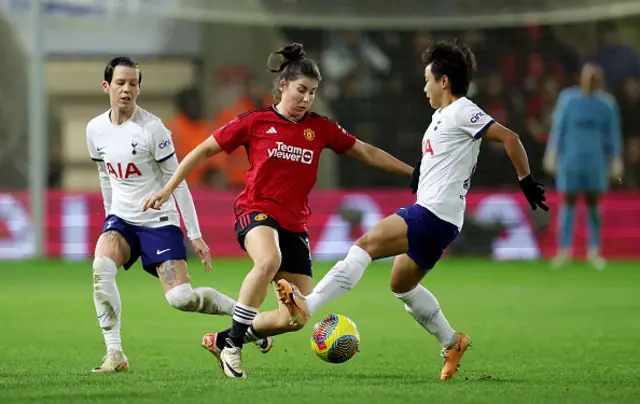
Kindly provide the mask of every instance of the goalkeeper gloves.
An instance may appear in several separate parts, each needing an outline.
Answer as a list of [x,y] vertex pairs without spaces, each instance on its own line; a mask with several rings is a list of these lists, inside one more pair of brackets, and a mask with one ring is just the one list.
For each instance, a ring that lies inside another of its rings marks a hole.
[[532,209],[535,210],[539,207],[544,211],[548,211],[550,209],[542,202],[546,201],[546,197],[544,194],[544,188],[543,184],[534,180],[530,174],[523,178],[524,179],[519,180],[519,184],[524,194]]

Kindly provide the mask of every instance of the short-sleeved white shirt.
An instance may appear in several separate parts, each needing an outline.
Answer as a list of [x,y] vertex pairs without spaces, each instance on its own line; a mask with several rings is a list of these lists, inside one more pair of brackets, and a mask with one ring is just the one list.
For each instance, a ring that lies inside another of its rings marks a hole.
[[163,124],[159,118],[138,106],[131,118],[121,125],[116,125],[111,122],[108,111],[92,119],[88,124],[86,130],[87,144],[90,156],[94,161],[104,161],[109,173],[112,190],[111,208],[107,214],[113,214],[132,224],[149,227],[157,227],[169,225],[180,226],[180,218],[174,199],[170,198],[159,210],[150,209],[145,212],[141,211],[144,199],[162,188],[166,182],[159,163],[172,157],[175,153],[170,132]]
[[482,134],[495,121],[471,101],[465,97],[461,98],[444,108],[436,110],[432,117],[432,121],[424,135],[422,143],[422,153],[421,168],[417,199],[418,204],[427,208],[441,219],[451,223],[461,229],[464,219],[464,213],[466,204],[465,199],[470,184],[470,180],[477,162]]

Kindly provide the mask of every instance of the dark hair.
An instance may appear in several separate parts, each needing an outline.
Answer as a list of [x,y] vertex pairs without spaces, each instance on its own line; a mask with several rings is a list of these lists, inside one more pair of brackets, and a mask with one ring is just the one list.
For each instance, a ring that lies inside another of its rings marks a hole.
[[[273,96],[278,100],[280,96],[279,87],[279,82],[283,79],[289,82],[296,79],[301,76],[317,80],[318,82],[323,80],[316,62],[312,59],[306,57],[306,54],[303,49],[303,45],[298,43],[292,43],[271,54],[267,62],[268,67],[270,72],[278,74],[274,82]],[[273,58],[277,55],[281,55],[280,59],[276,67],[272,67]]]
[[138,78],[139,84],[141,84],[142,78],[142,73],[137,62],[128,57],[117,57],[110,60],[107,64],[104,71],[104,80],[110,84],[112,80],[114,71],[117,66],[122,66],[134,68],[138,69]]
[[475,75],[477,69],[475,56],[468,46],[459,45],[457,41],[451,42],[438,41],[431,44],[423,54],[421,59],[426,66],[431,65],[431,70],[434,76],[437,80],[446,75],[451,83],[451,93],[455,96],[464,96],[468,93],[469,86]]

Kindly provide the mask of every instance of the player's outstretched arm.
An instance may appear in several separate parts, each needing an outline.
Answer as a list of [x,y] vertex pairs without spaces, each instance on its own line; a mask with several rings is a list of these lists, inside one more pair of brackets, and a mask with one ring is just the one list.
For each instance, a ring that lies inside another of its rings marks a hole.
[[413,168],[386,152],[376,147],[364,142],[357,140],[353,147],[345,153],[348,156],[359,160],[368,165],[373,166],[392,173],[411,176],[413,172]]
[[198,165],[203,163],[208,158],[220,153],[222,149],[216,140],[213,136],[208,138],[194,149],[182,160],[174,173],[162,189],[144,201],[142,210],[146,212],[149,208],[158,209],[167,201],[178,186],[186,179],[189,174],[193,172]]
[[548,208],[543,202],[547,200],[544,194],[544,188],[542,184],[534,180],[531,175],[527,154],[517,134],[497,123],[494,123],[489,126],[484,135],[487,139],[502,143],[517,172],[519,183],[532,209],[536,210],[538,206],[547,212]]

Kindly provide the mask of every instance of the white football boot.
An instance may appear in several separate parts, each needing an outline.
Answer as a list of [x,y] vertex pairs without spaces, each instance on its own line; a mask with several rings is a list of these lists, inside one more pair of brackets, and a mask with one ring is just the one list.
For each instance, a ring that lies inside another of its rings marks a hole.
[[114,350],[109,350],[107,354],[103,359],[103,363],[99,366],[92,369],[92,372],[97,373],[105,373],[120,372],[127,371],[129,367],[128,360],[122,351]]
[[246,375],[243,371],[242,348],[233,346],[233,345],[227,338],[227,344],[232,345],[231,347],[227,346],[221,351],[219,360],[220,366],[225,376],[232,378],[246,378]]

